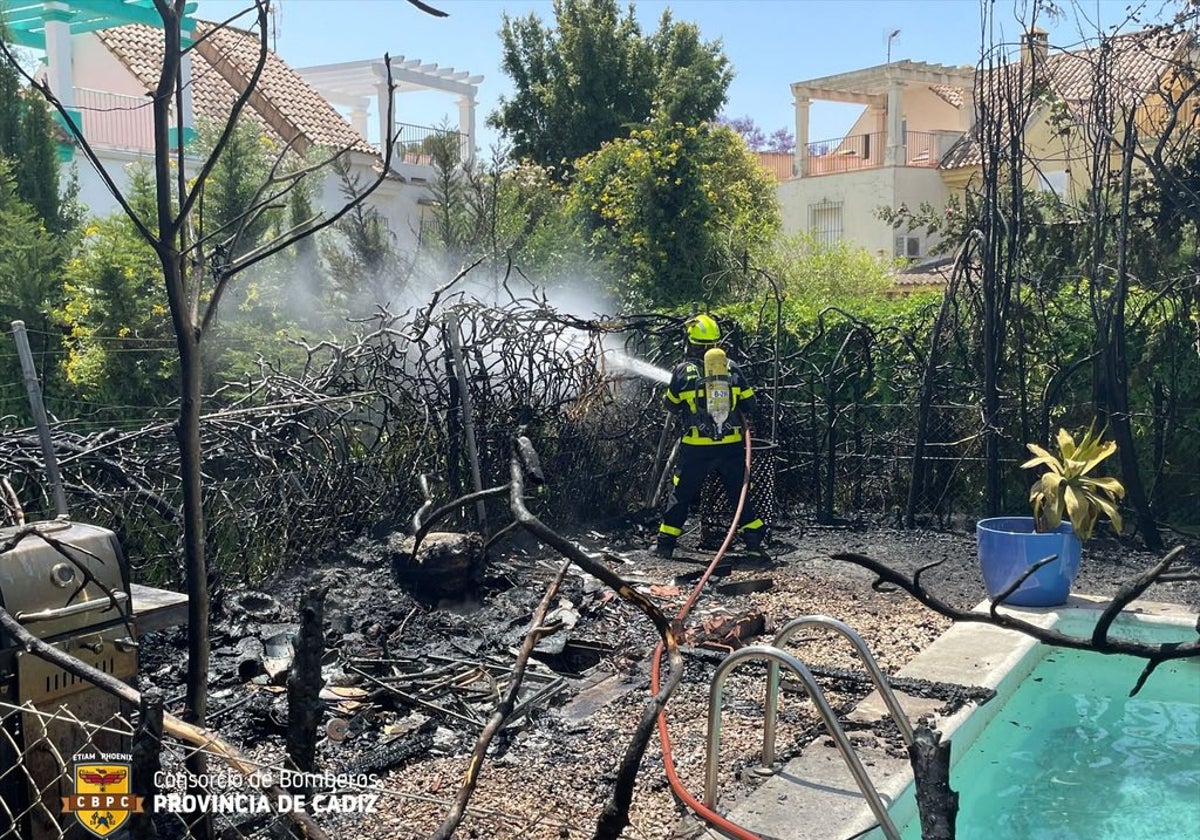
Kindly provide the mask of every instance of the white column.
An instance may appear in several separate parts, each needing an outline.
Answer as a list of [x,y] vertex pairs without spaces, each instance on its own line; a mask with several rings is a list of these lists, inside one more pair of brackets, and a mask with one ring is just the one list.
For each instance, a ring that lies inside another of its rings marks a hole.
[[179,117],[178,124],[186,140],[188,134],[195,129],[194,94],[192,63],[192,51],[188,48],[193,42],[195,32],[190,30],[182,30],[182,47],[185,51],[181,54],[180,69],[180,78],[182,86],[182,113]]
[[902,97],[903,83],[893,81],[889,85],[887,95],[887,146],[885,164],[891,166],[906,163],[906,139],[903,135],[903,101]]
[[356,106],[349,109],[349,119],[353,129],[366,139],[368,132],[368,112],[366,108]]
[[464,139],[462,151],[464,165],[472,163],[475,157],[476,135],[476,103],[473,96],[462,96],[458,98],[459,114],[459,131]]
[[808,173],[809,122],[811,101],[809,97],[794,94],[795,121],[796,153],[794,172],[795,177],[805,177]]
[[389,105],[390,94],[386,79],[379,82],[377,86],[377,94],[376,98],[380,133],[378,143],[379,150],[384,153],[384,145],[388,140],[396,121],[397,115],[393,114],[393,123],[390,127],[388,123]]
[[73,108],[75,103],[72,66],[73,62],[68,7],[61,3],[47,3],[44,8],[46,55],[47,53],[47,80],[51,90],[65,108]]

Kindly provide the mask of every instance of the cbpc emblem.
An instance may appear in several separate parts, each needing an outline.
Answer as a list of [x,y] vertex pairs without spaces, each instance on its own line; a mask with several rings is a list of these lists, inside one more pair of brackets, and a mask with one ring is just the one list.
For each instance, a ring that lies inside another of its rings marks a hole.
[[115,832],[127,822],[131,813],[142,812],[142,798],[131,795],[131,766],[127,755],[101,756],[115,760],[98,760],[95,756],[74,762],[74,795],[62,800],[63,811],[74,813],[82,826],[97,837],[106,837]]

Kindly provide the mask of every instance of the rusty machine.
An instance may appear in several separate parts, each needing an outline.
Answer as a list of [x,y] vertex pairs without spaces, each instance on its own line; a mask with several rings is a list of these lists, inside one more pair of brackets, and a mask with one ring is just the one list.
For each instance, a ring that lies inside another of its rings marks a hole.
[[[57,515],[55,519],[0,528],[0,568],[0,605],[34,636],[119,679],[132,682],[137,673],[137,651],[128,563],[112,531],[68,519],[32,359],[21,353],[30,400],[41,437]],[[130,747],[120,715],[129,720],[117,698],[23,649],[11,635],[0,629],[0,839],[7,840],[54,840],[87,836],[72,814],[62,814],[62,798],[74,794],[72,760],[79,752],[127,753]],[[29,350],[21,323],[13,323],[19,349]]]
[[[0,738],[0,837],[39,840],[67,835],[74,818],[61,816],[61,799],[73,793],[71,758],[85,749],[109,753],[128,752],[128,739],[120,734],[116,718],[123,711],[116,697],[19,647],[9,635],[0,630],[0,699],[4,730]],[[137,672],[136,646],[127,563],[113,534],[105,529],[61,519],[32,525],[36,532],[23,537],[14,547],[0,556],[0,603],[28,632],[102,671],[130,682]],[[19,529],[0,529],[0,545],[12,539]]]

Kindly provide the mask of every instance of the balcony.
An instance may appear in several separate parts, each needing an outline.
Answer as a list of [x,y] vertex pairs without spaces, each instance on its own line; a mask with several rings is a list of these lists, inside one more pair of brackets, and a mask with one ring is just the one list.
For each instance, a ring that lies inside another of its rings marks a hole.
[[396,123],[396,137],[393,152],[393,161],[395,165],[405,164],[430,167],[434,166],[434,155],[442,144],[447,144],[456,164],[471,158],[471,138],[463,133],[425,126]]
[[793,177],[794,173],[795,155],[789,152],[756,152],[757,156],[761,165],[772,177],[777,182],[786,181]]
[[152,101],[146,96],[131,96],[84,88],[74,88],[75,110],[81,114],[83,135],[94,148],[118,149],[135,152],[152,152],[154,147]]
[[801,178],[879,168],[890,165],[923,168],[936,168],[941,157],[960,136],[961,132],[946,131],[930,132],[909,131],[904,133],[904,145],[897,148],[897,159],[890,164],[887,159],[887,134],[883,132],[849,136],[831,140],[807,143],[807,154],[801,161],[802,169]]

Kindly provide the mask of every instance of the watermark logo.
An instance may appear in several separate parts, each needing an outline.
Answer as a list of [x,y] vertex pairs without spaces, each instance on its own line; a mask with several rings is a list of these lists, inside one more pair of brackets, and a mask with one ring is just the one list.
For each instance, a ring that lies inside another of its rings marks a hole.
[[128,820],[131,814],[143,812],[142,798],[133,796],[131,792],[131,757],[127,754],[80,754],[73,758],[74,795],[62,798],[63,813],[73,813],[84,828],[96,837],[106,837],[121,828]]

